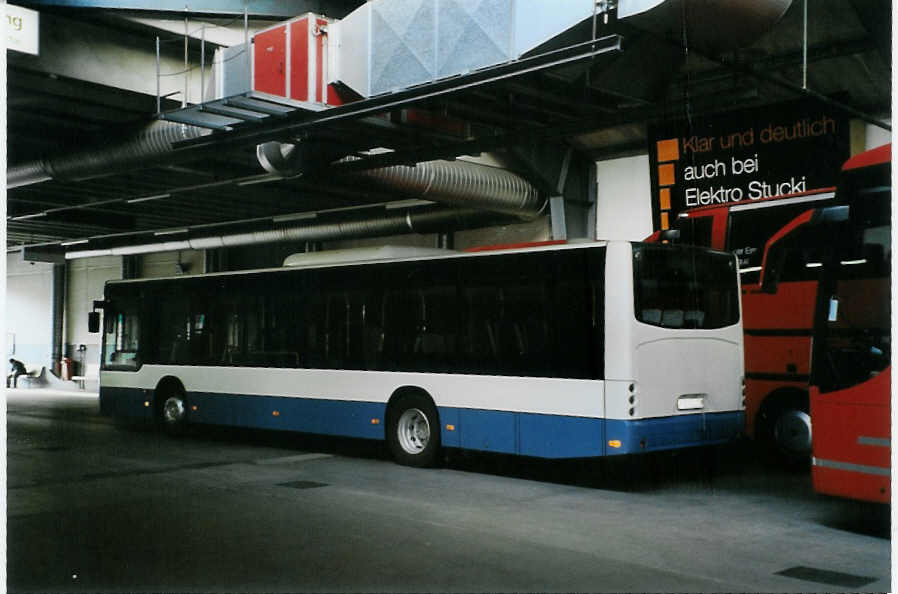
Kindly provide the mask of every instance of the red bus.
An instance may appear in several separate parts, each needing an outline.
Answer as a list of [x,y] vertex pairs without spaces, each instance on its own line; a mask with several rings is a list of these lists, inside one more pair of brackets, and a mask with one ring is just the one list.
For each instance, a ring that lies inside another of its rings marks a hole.
[[810,385],[810,410],[814,425],[812,471],[814,489],[819,493],[881,503],[890,503],[890,398],[891,367],[890,363],[891,175],[889,160],[872,161],[864,156],[846,163],[838,192],[849,204],[848,221],[827,234],[828,251],[824,254],[820,289],[816,307]]
[[[799,214],[831,204],[850,204],[857,196],[841,189],[830,188],[746,202],[697,208],[681,214],[673,227],[679,232],[679,242],[711,247],[734,252],[740,263],[745,340],[746,396],[746,434],[765,444],[769,449],[788,461],[806,460],[811,454],[812,437],[809,386],[814,313],[822,270],[814,264],[815,252],[826,244],[826,239],[806,244],[777,273],[777,282],[764,287],[760,281],[765,245],[776,237],[782,237],[780,229]],[[846,171],[890,163],[890,145],[861,154],[845,163]]]

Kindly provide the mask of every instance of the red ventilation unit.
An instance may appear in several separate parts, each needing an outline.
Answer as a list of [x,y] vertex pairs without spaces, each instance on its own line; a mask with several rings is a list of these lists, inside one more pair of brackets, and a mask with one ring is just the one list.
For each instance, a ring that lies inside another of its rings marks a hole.
[[308,13],[304,15],[263,30],[255,34],[253,41],[253,90],[299,101],[338,105],[343,103],[333,86],[328,84],[328,27],[331,21],[323,16]]

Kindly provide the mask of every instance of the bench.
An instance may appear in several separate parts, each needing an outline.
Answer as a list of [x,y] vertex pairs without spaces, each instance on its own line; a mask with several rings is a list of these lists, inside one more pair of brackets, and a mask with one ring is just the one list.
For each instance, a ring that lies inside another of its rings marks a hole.
[[31,388],[38,387],[46,383],[46,368],[44,365],[32,363],[25,363],[26,373],[17,377],[17,388]]
[[86,381],[90,380],[91,381],[98,380],[99,374],[99,364],[85,364],[85,375],[80,375],[72,376],[71,380],[77,383],[79,389],[84,390],[85,388]]

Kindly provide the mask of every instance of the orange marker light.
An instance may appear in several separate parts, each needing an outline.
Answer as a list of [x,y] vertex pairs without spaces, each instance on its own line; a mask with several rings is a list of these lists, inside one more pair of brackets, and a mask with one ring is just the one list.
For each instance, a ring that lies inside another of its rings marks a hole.
[[620,448],[622,444],[620,440],[609,440],[608,443],[609,446],[615,448]]
[[455,430],[455,426],[451,424],[447,424],[445,428],[449,431],[453,431]]
[[376,418],[372,418],[371,420],[371,424],[374,425],[379,425],[380,423],[380,419]]
[[198,410],[198,406],[196,405],[192,405],[191,408],[192,411],[196,411]]
[[275,409],[272,413],[273,416],[278,417],[280,414],[280,412],[276,410]]

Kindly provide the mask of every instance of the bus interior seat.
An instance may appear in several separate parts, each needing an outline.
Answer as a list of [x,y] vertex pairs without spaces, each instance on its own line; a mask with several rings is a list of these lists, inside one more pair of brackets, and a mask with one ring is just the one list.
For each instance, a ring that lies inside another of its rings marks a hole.
[[661,322],[662,314],[661,309],[642,309],[642,320],[647,323],[657,324]]
[[687,328],[702,328],[705,316],[705,312],[700,310],[687,310],[684,315],[684,322]]
[[682,328],[684,321],[684,311],[679,309],[674,310],[664,310],[661,321],[661,325],[665,327],[676,328]]

